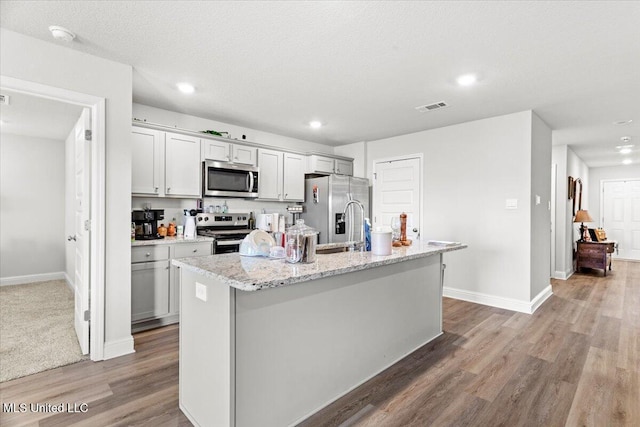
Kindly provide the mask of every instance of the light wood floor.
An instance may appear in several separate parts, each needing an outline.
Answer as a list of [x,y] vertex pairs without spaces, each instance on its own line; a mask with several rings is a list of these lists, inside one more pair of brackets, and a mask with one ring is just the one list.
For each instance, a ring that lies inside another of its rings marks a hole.
[[[552,281],[554,295],[532,316],[449,299],[444,300],[444,335],[425,346],[304,422],[305,426],[640,426],[640,263],[614,261],[614,270],[606,277],[575,273],[568,281]],[[171,326],[135,335],[137,353],[103,362],[84,362],[0,384],[0,398],[3,403],[88,403],[88,412],[59,414],[35,413],[0,413],[0,425],[85,426],[127,425],[186,426],[191,425],[178,408],[178,328]]]

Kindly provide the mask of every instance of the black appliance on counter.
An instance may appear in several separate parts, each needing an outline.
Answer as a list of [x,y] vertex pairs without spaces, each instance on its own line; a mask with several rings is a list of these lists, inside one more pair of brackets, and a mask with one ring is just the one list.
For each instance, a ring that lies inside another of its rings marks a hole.
[[157,221],[164,219],[164,210],[160,209],[152,209],[148,210],[132,210],[132,221],[135,226],[135,240],[148,240],[163,239],[164,237],[159,235],[157,231]]
[[197,235],[211,237],[215,238],[213,254],[218,254],[238,252],[241,243],[245,236],[249,234],[252,230],[248,228],[249,213],[225,213],[221,214],[205,213],[198,213],[196,216],[196,231]]

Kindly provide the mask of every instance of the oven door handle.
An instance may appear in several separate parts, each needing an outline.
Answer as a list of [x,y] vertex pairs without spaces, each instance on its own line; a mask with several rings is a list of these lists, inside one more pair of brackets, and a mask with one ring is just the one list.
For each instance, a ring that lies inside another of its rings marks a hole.
[[243,239],[239,239],[241,240],[216,240],[216,246],[226,246],[237,245],[242,243]]

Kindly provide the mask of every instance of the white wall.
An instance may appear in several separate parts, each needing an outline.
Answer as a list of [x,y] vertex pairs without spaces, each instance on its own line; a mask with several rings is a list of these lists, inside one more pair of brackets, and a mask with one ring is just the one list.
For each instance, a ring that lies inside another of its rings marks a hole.
[[602,214],[601,210],[601,181],[606,180],[635,179],[640,179],[640,165],[619,165],[621,166],[589,168],[589,184],[588,189],[590,204],[590,208],[589,213],[594,220],[593,224],[589,224],[590,227],[600,227]]
[[131,159],[130,143],[132,108],[132,67],[86,54],[51,42],[46,42],[0,28],[0,74],[6,76],[105,98],[106,102],[106,233],[105,250],[106,254],[105,293],[105,357],[111,357],[133,351],[130,320],[130,265]]
[[[538,178],[538,173],[549,175],[550,164],[539,166],[549,154],[536,154],[536,166],[545,170],[532,172],[532,111],[518,113],[380,140],[367,142],[368,175],[371,179],[371,166],[376,159],[419,153],[424,155],[424,176],[423,189],[424,205],[422,238],[460,241],[468,244],[470,248],[445,255],[446,266],[445,287],[477,295],[487,295],[496,300],[501,299],[526,304],[531,301],[531,235],[533,226],[531,222],[532,176],[536,178],[536,188],[546,204],[551,190],[538,188],[546,178]],[[505,210],[505,199],[518,199],[518,210]],[[536,142],[540,141],[539,135],[547,133],[536,123]]]
[[61,273],[65,271],[65,245],[64,230],[65,213],[64,196],[65,188],[64,159],[65,147],[63,141],[8,134],[2,134],[0,138],[0,230],[0,249],[2,253],[0,260],[0,272],[2,279],[40,274]]
[[561,279],[565,279],[569,277],[573,271],[572,264],[567,262],[566,255],[566,235],[568,231],[567,213],[568,193],[567,155],[568,145],[552,146],[552,164],[557,165],[557,173],[555,213],[554,223],[556,232],[554,242],[555,248],[555,270],[553,273],[553,277]]
[[141,104],[134,103],[132,109],[134,118],[148,121],[149,122],[195,131],[212,130],[229,132],[232,139],[236,139],[242,142],[242,135],[246,135],[246,141],[272,146],[276,149],[278,148],[304,152],[317,152],[333,154],[333,148],[329,146],[252,129],[233,125],[221,122],[180,113],[161,109]]
[[[557,179],[556,208],[555,224],[556,228],[556,238],[555,242],[556,258],[556,270],[553,276],[560,279],[566,279],[574,272],[573,254],[575,247],[575,241],[579,239],[579,223],[573,223],[573,200],[568,198],[568,176],[582,180],[582,209],[591,211],[589,205],[589,167],[566,145],[552,147],[552,163],[558,164]],[[578,209],[579,194],[576,194],[575,209]],[[594,224],[584,224],[592,226]],[[576,190],[579,191],[579,185]]]
[[[569,147],[567,150],[567,175],[576,179],[580,178],[582,183],[582,198],[581,209],[591,211],[588,190],[590,181],[589,176],[589,169],[585,163]],[[566,209],[567,213],[565,219],[567,232],[565,236],[565,265],[570,267],[570,271],[573,272],[573,253],[576,248],[575,242],[580,238],[580,223],[573,223],[573,200],[565,199],[567,204]],[[578,210],[579,204],[579,191],[580,185],[576,186],[575,203],[575,209]],[[584,224],[591,227],[595,224]],[[567,182],[565,177],[565,183]]]
[[[531,289],[530,298],[533,298],[550,285],[551,227],[550,207],[551,193],[551,150],[552,130],[534,112],[532,116],[531,163],[531,188],[532,192],[531,217]],[[539,196],[539,204],[536,204]]]

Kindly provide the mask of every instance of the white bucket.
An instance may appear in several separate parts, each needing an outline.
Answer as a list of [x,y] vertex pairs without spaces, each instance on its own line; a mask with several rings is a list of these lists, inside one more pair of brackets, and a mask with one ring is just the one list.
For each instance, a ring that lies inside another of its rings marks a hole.
[[392,251],[392,231],[387,229],[383,227],[379,227],[374,231],[371,232],[371,250],[373,255],[391,255]]

